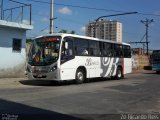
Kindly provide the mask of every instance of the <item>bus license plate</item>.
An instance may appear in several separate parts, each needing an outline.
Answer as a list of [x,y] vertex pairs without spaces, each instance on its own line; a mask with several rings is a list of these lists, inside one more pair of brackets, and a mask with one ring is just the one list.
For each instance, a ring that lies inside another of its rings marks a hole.
[[44,75],[38,74],[37,73],[37,77],[39,77],[39,78],[43,76]]

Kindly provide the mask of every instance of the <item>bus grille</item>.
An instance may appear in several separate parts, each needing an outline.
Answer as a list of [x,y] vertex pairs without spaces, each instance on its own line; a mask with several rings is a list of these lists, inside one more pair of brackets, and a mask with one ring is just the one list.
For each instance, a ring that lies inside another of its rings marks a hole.
[[49,67],[33,67],[32,70],[33,73],[48,73],[49,69]]

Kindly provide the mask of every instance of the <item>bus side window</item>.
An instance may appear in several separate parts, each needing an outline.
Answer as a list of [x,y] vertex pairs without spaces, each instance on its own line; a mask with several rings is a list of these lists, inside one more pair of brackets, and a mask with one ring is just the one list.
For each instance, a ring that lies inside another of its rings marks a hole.
[[66,52],[66,55],[71,56],[73,55],[73,47],[72,49],[73,44],[72,41],[68,41],[66,42],[68,45],[68,47],[65,52]]
[[[73,41],[69,38],[65,38],[62,45],[62,53],[61,51],[62,55],[63,56],[67,56],[65,57],[73,56]],[[67,44],[67,49],[66,47]]]
[[123,57],[123,52],[122,45],[118,44],[115,44],[115,50],[116,54],[115,57],[121,57],[119,58]]
[[75,54],[79,56],[87,56],[88,54],[88,49],[89,51],[88,46],[88,41],[85,39],[77,38],[76,37],[74,42],[75,44]]
[[103,42],[99,42],[100,55],[101,56],[103,56]]
[[100,56],[101,55],[100,48],[100,42],[96,41],[89,41],[90,55],[93,56]]
[[103,55],[106,57],[113,57],[114,53],[113,48],[113,44],[105,42],[103,44]]
[[130,46],[124,45],[123,46],[123,50],[125,59],[126,58],[130,58],[131,56],[131,50]]

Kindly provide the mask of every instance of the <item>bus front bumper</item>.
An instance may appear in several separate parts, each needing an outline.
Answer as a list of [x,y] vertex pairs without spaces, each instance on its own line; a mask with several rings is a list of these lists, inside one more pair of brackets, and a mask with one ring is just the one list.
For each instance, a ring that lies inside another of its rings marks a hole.
[[58,71],[60,70],[54,70],[56,71],[45,73],[34,73],[28,72],[27,75],[29,80],[50,80],[59,81],[60,80],[59,76],[58,72],[59,73]]

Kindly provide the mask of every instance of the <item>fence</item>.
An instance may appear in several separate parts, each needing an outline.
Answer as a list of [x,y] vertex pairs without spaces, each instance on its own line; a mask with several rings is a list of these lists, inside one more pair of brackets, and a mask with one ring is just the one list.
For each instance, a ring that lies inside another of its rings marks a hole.
[[[11,22],[15,22],[29,24],[31,25],[32,24],[31,21],[32,17],[31,19],[32,15],[32,6],[31,4],[27,4],[19,2],[12,0],[0,0],[0,19],[3,20],[9,21]],[[15,7],[7,8],[6,9],[7,1],[9,4],[9,1],[17,4],[16,5]]]

